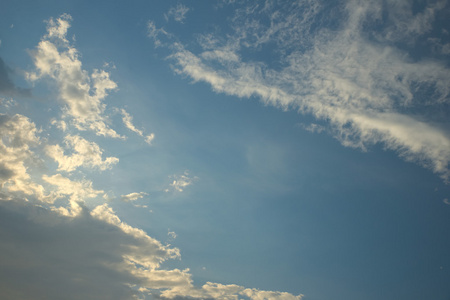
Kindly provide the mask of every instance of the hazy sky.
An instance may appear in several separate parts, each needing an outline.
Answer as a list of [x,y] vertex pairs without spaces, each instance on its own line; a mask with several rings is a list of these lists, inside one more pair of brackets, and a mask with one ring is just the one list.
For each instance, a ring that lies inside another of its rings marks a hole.
[[169,1],[1,0],[0,9],[0,299],[210,299],[395,300],[450,299],[450,5],[448,1],[391,0],[381,1],[255,1],[223,0]]

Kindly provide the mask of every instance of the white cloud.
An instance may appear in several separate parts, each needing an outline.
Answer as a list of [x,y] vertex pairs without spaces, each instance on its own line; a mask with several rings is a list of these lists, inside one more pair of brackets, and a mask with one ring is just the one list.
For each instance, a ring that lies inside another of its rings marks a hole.
[[122,115],[122,120],[125,126],[130,130],[138,134],[139,136],[144,137],[145,142],[149,144],[153,141],[154,137],[154,135],[152,132],[150,135],[144,136],[144,134],[142,130],[136,128],[132,122],[133,120],[132,116],[127,112],[126,113],[125,109],[121,109],[120,112]]
[[78,51],[67,41],[66,37],[67,31],[70,26],[71,17],[66,14],[55,20],[51,18],[48,22],[47,33],[31,53],[37,72],[28,73],[28,78],[32,81],[47,77],[55,81],[58,87],[60,100],[65,104],[64,111],[65,116],[71,117],[74,124],[79,130],[92,130],[98,135],[107,136],[115,138],[123,138],[107,125],[108,120],[104,113],[106,105],[102,103],[109,90],[113,90],[117,87],[116,83],[109,78],[109,73],[102,70],[96,70],[90,75],[82,68],[82,64],[78,57]]
[[[195,81],[208,82],[214,91],[240,97],[258,96],[265,103],[285,109],[296,109],[300,112],[314,115],[317,119],[328,121],[335,137],[344,145],[364,149],[376,143],[383,143],[386,148],[397,151],[405,159],[417,162],[437,173],[447,182],[450,178],[450,134],[429,116],[435,107],[449,102],[450,88],[450,71],[444,63],[428,59],[411,59],[407,50],[396,47],[394,43],[406,43],[405,49],[414,49],[415,40],[410,38],[428,34],[435,18],[444,2],[440,1],[427,6],[413,17],[411,1],[387,1],[385,9],[379,1],[349,1],[346,6],[322,6],[321,2],[313,0],[282,4],[267,3],[264,7],[251,3],[249,8],[237,9],[231,25],[235,32],[222,42],[216,38],[213,43],[207,34],[203,39],[211,42],[201,44],[206,50],[195,54],[178,42],[172,44],[173,53],[168,57],[175,62],[176,73],[190,76]],[[266,62],[246,61],[240,53],[248,47],[255,51],[271,51],[270,56],[277,60],[280,66],[273,67]],[[389,20],[378,30],[370,30],[371,26],[378,26],[383,11]],[[329,19],[320,19],[325,9],[334,11]],[[260,22],[261,16],[268,17],[272,22],[265,24]],[[276,50],[264,47],[276,43]],[[317,22],[323,22],[323,26],[317,26]]]
[[148,195],[147,193],[143,192],[134,192],[126,195],[122,195],[120,199],[125,202],[134,201],[135,201],[144,197]]
[[72,155],[65,155],[62,147],[58,145],[50,145],[46,147],[46,151],[47,155],[55,160],[58,164],[58,170],[70,172],[81,166],[85,167],[96,168],[103,170],[110,169],[114,164],[118,163],[119,159],[114,157],[108,157],[103,160],[102,157],[103,152],[97,144],[93,142],[90,142],[77,135],[73,136],[68,134],[65,138],[65,142],[66,148],[73,151]]
[[[195,177],[190,176],[189,172],[185,171],[183,174],[179,175],[172,175],[168,177],[174,180],[172,182],[170,185],[171,189],[180,192],[182,192],[187,186],[192,185],[194,181],[198,180],[198,177],[194,176]],[[167,189],[165,191],[169,193],[170,189]]]
[[170,17],[173,17],[174,20],[178,22],[183,23],[184,19],[186,18],[186,14],[188,13],[190,9],[181,3],[176,3],[178,4],[174,7],[171,7],[168,12],[165,16],[166,20],[168,21]]

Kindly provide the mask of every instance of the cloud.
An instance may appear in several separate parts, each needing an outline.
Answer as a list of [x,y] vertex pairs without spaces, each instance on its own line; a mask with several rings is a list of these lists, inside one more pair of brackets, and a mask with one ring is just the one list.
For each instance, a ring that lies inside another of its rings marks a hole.
[[53,119],[52,121],[51,119],[51,124],[55,126],[59,129],[63,131],[64,133],[67,129],[67,123],[65,121],[61,120],[59,120]]
[[120,198],[122,201],[127,202],[131,201],[135,201],[144,197],[148,195],[147,193],[143,192],[134,192],[126,195],[122,195]]
[[52,19],[48,20],[47,33],[41,40],[35,50],[31,51],[31,55],[33,59],[37,72],[30,72],[27,76],[29,80],[34,81],[43,78],[49,78],[55,81],[58,87],[60,100],[65,104],[64,111],[64,116],[71,118],[78,130],[92,130],[98,135],[116,138],[123,138],[107,125],[108,120],[104,113],[106,105],[102,103],[103,99],[108,95],[108,91],[116,89],[116,83],[109,78],[109,74],[105,71],[96,69],[89,75],[82,67],[81,61],[78,58],[78,51],[69,42],[66,37],[67,31],[70,27],[71,16],[64,14],[56,20]]
[[[330,132],[345,146],[354,147],[365,150],[372,145],[382,143],[386,149],[397,151],[405,160],[417,162],[438,174],[448,183],[450,176],[450,134],[442,124],[447,124],[448,114],[437,122],[435,113],[450,102],[450,71],[445,63],[426,57],[417,57],[416,44],[432,35],[434,20],[443,17],[444,5],[448,10],[448,4],[443,1],[427,4],[421,11],[414,13],[411,1],[349,1],[344,5],[331,5],[312,0],[292,3],[281,3],[269,2],[262,6],[248,2],[247,6],[238,8],[231,24],[234,33],[220,39],[205,35],[199,38],[203,50],[194,53],[178,42],[172,42],[170,58],[174,63],[175,72],[192,78],[195,82],[200,81],[209,83],[214,91],[238,97],[258,97],[266,104],[275,106],[284,110],[293,109],[305,114],[311,114],[319,120],[330,122]],[[250,61],[245,58],[246,51],[256,51],[272,57],[273,61]],[[270,22],[261,23],[261,18],[268,18]]]
[[108,157],[103,160],[102,157],[103,152],[95,142],[90,142],[77,135],[73,136],[68,134],[65,138],[66,149],[69,149],[73,151],[72,155],[65,155],[61,146],[57,145],[50,145],[46,146],[46,151],[47,155],[55,160],[58,164],[58,170],[70,172],[81,166],[85,167],[96,168],[103,170],[110,169],[114,164],[118,163],[119,159],[114,157]]
[[324,126],[319,125],[319,124],[312,123],[308,125],[304,124],[299,124],[299,126],[303,128],[303,129],[312,133],[320,133],[326,130]]
[[0,249],[1,260],[0,265],[0,297],[4,299],[60,299],[62,294],[67,299],[134,299],[143,293],[131,287],[138,286],[161,288],[169,288],[175,285],[184,284],[189,277],[185,272],[178,270],[165,270],[157,269],[163,261],[179,257],[179,249],[166,247],[143,232],[120,221],[111,209],[105,205],[90,211],[84,206],[78,216],[69,218],[52,211],[21,201],[0,201],[0,235],[2,242]]
[[174,298],[178,299],[189,298],[210,299],[233,300],[241,299],[262,300],[301,300],[304,295],[295,295],[285,292],[267,291],[255,289],[251,289],[240,286],[239,285],[231,284],[226,285],[217,283],[208,282],[200,288],[196,288],[191,285],[189,286],[184,286],[165,291],[161,293],[161,296],[172,299]]
[[1,57],[0,58],[0,93],[8,96],[12,96],[31,97],[31,90],[29,89],[25,89],[17,87],[12,81],[9,76],[12,72],[12,70],[6,65]]
[[[178,175],[172,175],[168,177],[173,179],[172,183],[170,185],[171,189],[176,191],[181,192],[188,186],[192,184],[196,180],[198,180],[198,177],[194,176],[195,177],[190,176],[188,171],[185,171],[184,174]],[[170,189],[167,189],[164,191],[169,192]]]
[[[110,197],[102,190],[97,189],[92,181],[85,178],[75,179],[71,172],[81,167],[107,170],[119,161],[113,157],[103,157],[103,150],[95,143],[75,134],[66,134],[63,145],[46,145],[46,139],[38,137],[41,132],[29,118],[18,114],[12,116],[0,114],[0,182],[2,190],[0,196],[0,299],[60,299],[62,294],[67,299],[152,299],[160,297],[175,298],[204,298],[235,299],[239,297],[257,298],[241,286],[208,283],[202,287],[195,287],[189,269],[163,268],[167,260],[180,258],[180,251],[153,238],[144,231],[121,220],[108,204],[92,205]],[[68,14],[49,21],[46,34],[32,54],[36,69],[36,73],[27,73],[30,80],[49,78],[57,84],[60,99],[65,106],[63,116],[71,121],[53,119],[50,123],[65,132],[73,125],[80,130],[91,130],[98,135],[113,137],[121,137],[108,126],[108,120],[104,115],[105,106],[102,102],[109,91],[117,87],[106,72],[96,70],[90,75],[82,69],[77,50],[71,46],[66,37],[71,18]],[[197,180],[187,172],[172,176],[171,188],[180,192]],[[131,117],[123,109],[124,125],[150,142],[154,135],[146,136],[133,125]],[[142,191],[120,196],[123,201],[134,201],[148,195]],[[59,170],[70,174],[53,174],[45,164],[50,158],[57,162]],[[168,231],[168,237],[176,238],[175,232]],[[271,292],[277,300],[279,292]],[[254,290],[256,295],[262,291]]]
[[162,269],[161,264],[167,260],[180,258],[179,249],[164,245],[151,237],[144,231],[124,223],[107,204],[100,205],[91,210],[80,203],[78,214],[69,216],[16,198],[6,201],[4,195],[0,195],[0,230],[1,247],[0,252],[2,259],[0,263],[0,298],[29,299],[33,298],[60,299],[62,294],[68,299],[148,299],[160,298],[179,299],[185,298],[212,299],[272,299],[300,300],[302,295],[295,296],[287,293],[250,289],[235,285],[225,285],[209,282],[201,287],[194,286],[188,269],[184,270],[174,269]]
[[51,185],[56,186],[57,190],[56,189],[57,198],[60,198],[64,196],[70,196],[70,201],[80,202],[87,198],[94,198],[105,192],[101,190],[95,190],[92,186],[93,184],[90,180],[74,181],[70,179],[59,174],[54,175],[50,176],[44,174],[43,179]]
[[0,187],[5,190],[11,192],[22,193],[29,196],[33,195],[42,201],[52,201],[50,197],[46,194],[43,186],[35,182],[31,177],[28,171],[28,165],[35,163],[37,159],[31,148],[39,145],[40,141],[37,135],[38,131],[34,123],[24,116],[19,114],[11,116],[0,114]]
[[157,28],[154,23],[155,22],[149,21],[147,24],[147,35],[148,37],[153,39],[155,46],[155,47],[159,47],[163,45],[163,44],[160,39],[160,36],[164,37],[168,37],[172,36],[168,33],[162,28]]
[[142,130],[136,128],[133,123],[132,124],[133,119],[131,115],[124,110],[126,109],[121,109],[120,112],[122,115],[122,120],[125,126],[130,130],[138,134],[139,136],[144,137],[146,143],[151,144],[154,138],[154,134],[152,132],[150,135],[144,136],[144,134]]
[[172,231],[168,230],[168,233],[169,239],[173,240],[176,239],[177,235],[174,231]]
[[166,19],[167,22],[171,16],[174,20],[178,22],[183,23],[183,22],[186,17],[185,15],[189,12],[190,9],[184,5],[180,3],[176,3],[178,4],[174,7],[171,7],[168,12],[168,13],[164,15]]

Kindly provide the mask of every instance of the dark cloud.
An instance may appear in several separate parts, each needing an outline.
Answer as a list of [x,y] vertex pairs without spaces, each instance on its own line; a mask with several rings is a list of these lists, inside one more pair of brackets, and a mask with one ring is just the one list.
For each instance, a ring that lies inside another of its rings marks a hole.
[[25,89],[15,86],[15,85],[12,81],[9,76],[12,72],[11,68],[10,68],[6,65],[1,57],[0,58],[0,94],[4,94],[10,96],[15,96],[30,97],[31,95],[31,90],[29,89]]
[[87,209],[76,218],[68,218],[44,208],[21,201],[0,201],[0,299],[132,299],[138,292],[127,284],[140,284],[139,279],[115,266],[123,260],[122,255],[127,252],[127,247],[139,246],[139,240],[125,233],[117,227],[92,217]]

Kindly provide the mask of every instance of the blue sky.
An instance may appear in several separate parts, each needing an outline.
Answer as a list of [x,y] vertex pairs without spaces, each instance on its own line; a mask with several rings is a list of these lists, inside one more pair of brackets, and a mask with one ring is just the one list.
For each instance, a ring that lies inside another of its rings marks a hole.
[[6,299],[289,299],[317,300],[336,299],[450,299],[450,284],[450,122],[450,3],[446,1],[216,1],[3,1],[0,5],[0,232],[0,296]]

